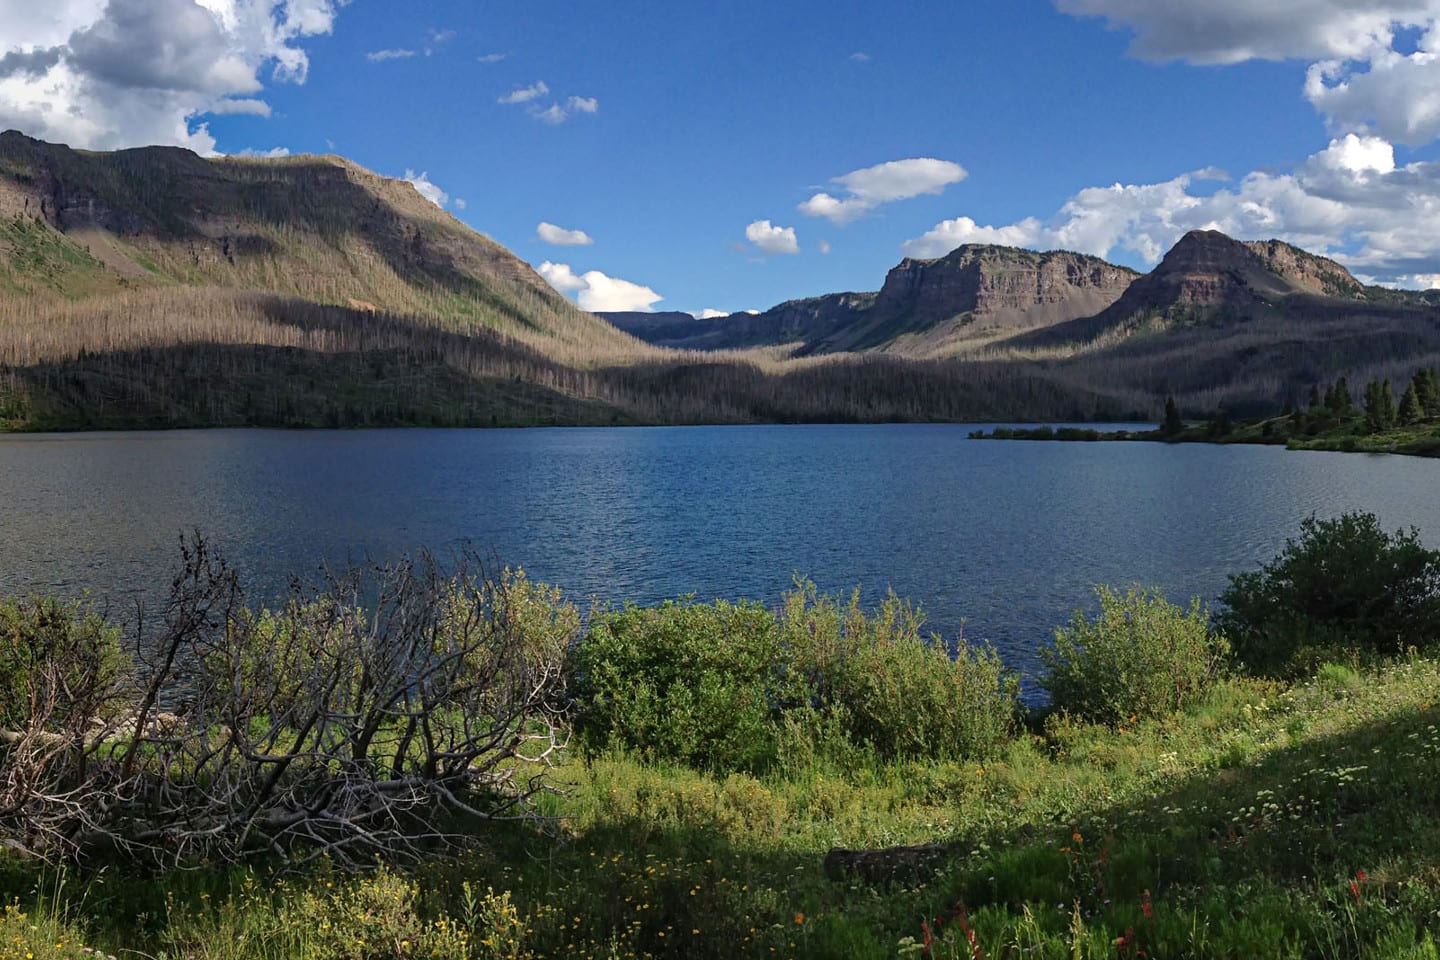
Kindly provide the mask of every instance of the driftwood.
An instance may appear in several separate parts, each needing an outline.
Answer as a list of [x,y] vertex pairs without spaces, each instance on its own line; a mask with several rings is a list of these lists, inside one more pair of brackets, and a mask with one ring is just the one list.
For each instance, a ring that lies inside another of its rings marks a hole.
[[[134,646],[139,685],[84,671],[85,660],[48,659],[28,685],[28,729],[0,730],[0,843],[50,860],[114,854],[166,866],[232,860],[259,853],[294,866],[325,856],[341,866],[424,859],[449,846],[464,846],[476,820],[533,817],[535,796],[551,790],[546,775],[565,742],[563,659],[579,620],[521,578],[492,580],[465,572],[443,576],[430,558],[332,577],[315,592],[299,587],[280,613],[258,615],[245,608],[234,572],[199,540],[189,546],[157,631],[139,617]],[[161,711],[161,704],[183,700],[183,717]]]
[[833,882],[852,877],[858,877],[870,883],[881,883],[899,879],[910,879],[930,875],[953,850],[950,844],[931,844],[919,846],[897,847],[875,850],[857,850],[834,848],[829,852],[824,862],[825,873]]

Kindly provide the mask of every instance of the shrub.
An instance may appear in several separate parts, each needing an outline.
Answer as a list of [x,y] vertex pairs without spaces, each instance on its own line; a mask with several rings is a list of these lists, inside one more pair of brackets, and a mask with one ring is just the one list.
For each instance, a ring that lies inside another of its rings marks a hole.
[[1388,655],[1434,643],[1440,631],[1440,553],[1424,549],[1415,530],[1386,534],[1373,514],[1355,512],[1329,521],[1311,517],[1303,522],[1300,539],[1289,541],[1280,555],[1259,570],[1232,576],[1216,621],[1232,642],[1239,658],[1251,671],[1264,675],[1294,675],[1321,661],[1351,652]]
[[577,723],[584,745],[593,751],[615,744],[630,748],[651,759],[672,759],[701,768],[720,771],[762,769],[774,760],[776,736],[772,718],[784,704],[804,697],[788,676],[773,615],[760,604],[717,602],[713,604],[669,601],[659,606],[599,610],[592,618],[589,631],[574,651],[572,671],[578,714]]
[[1046,671],[1043,683],[1057,709],[1095,722],[1116,723],[1132,716],[1157,717],[1169,715],[1195,699],[1219,676],[1229,647],[1222,637],[1210,631],[1208,613],[1196,598],[1187,611],[1169,602],[1157,591],[1133,588],[1123,595],[1104,585],[1096,588],[1102,610],[1093,622],[1078,610],[1069,625],[1057,629],[1053,645],[1040,651]]
[[870,747],[880,759],[949,759],[986,755],[1009,733],[1017,712],[1018,678],[1007,672],[992,649],[973,649],[961,642],[953,656],[939,636],[923,634],[924,614],[892,594],[869,615],[861,608],[857,591],[844,607],[831,598],[818,596],[813,584],[802,582],[785,600],[779,623],[797,670],[805,675],[820,713],[842,719],[850,743]]
[[51,598],[27,598],[0,603],[0,729],[13,730],[33,727],[53,734],[81,728],[91,720],[116,709],[117,688],[130,662],[121,648],[120,631],[80,604],[68,604]]
[[571,662],[582,743],[593,752],[619,745],[649,759],[667,759],[718,772],[769,770],[779,761],[792,770],[819,760],[851,766],[866,759],[949,758],[985,755],[1008,734],[1017,712],[1018,678],[1004,670],[996,653],[960,645],[955,657],[937,637],[922,635],[923,614],[892,595],[872,614],[861,609],[858,592],[846,604],[819,595],[812,583],[802,582],[785,599],[778,616],[756,604],[668,602],[658,607],[598,611]]

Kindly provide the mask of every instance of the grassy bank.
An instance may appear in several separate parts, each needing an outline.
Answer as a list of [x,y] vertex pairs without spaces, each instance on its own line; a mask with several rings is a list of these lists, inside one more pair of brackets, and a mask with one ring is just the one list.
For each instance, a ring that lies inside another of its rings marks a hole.
[[[524,624],[519,656],[493,674],[506,689],[519,664],[567,645],[569,748],[556,752],[531,816],[485,820],[458,833],[459,846],[416,840],[418,856],[344,870],[345,851],[301,865],[288,848],[272,856],[60,858],[47,867],[13,854],[0,861],[0,959],[118,956],[179,958],[580,957],[1150,957],[1437,958],[1440,949],[1440,661],[1434,654],[1440,559],[1406,534],[1386,535],[1364,516],[1307,524],[1300,538],[1263,570],[1236,577],[1215,620],[1142,591],[1102,592],[1099,613],[1062,627],[1043,656],[1052,706],[1020,708],[1010,678],[988,654],[922,639],[917,611],[895,599],[870,612],[802,586],[780,607],[687,603],[593,611],[584,625],[554,592],[508,577],[458,598],[445,586],[440,620],[453,632],[459,611],[500,610],[490,622]],[[314,600],[259,619],[241,650],[270,652],[238,666],[257,690],[274,659],[283,678],[329,658],[333,605]],[[0,608],[0,632],[22,649],[26,609]],[[251,718],[244,727],[276,747],[297,731]],[[491,663],[489,642],[463,647],[465,665]],[[374,614],[357,621],[366,637],[390,621]],[[5,662],[0,679],[21,675],[31,662]],[[387,766],[419,748],[407,744],[384,754]],[[86,643],[103,644],[104,630],[87,620]],[[7,685],[8,724],[24,711]],[[155,749],[195,738],[156,734]],[[177,839],[197,825],[183,818],[169,828]],[[204,663],[185,682],[204,691]],[[200,726],[204,696],[183,723]]]
[[[568,794],[552,802],[558,832],[496,832],[459,865],[354,880],[320,873],[281,881],[239,870],[138,878],[117,867],[92,877],[39,875],[12,864],[5,896],[19,901],[0,929],[0,957],[79,957],[81,944],[108,953],[206,957],[585,956],[890,956],[930,935],[936,956],[972,956],[967,928],[987,955],[1290,957],[1433,957],[1440,914],[1440,663],[1417,658],[1364,674],[1337,667],[1294,687],[1234,680],[1175,718],[1109,728],[1057,722],[982,764],[921,762],[842,769],[821,765],[758,778],[714,775],[613,755],[561,767]],[[952,845],[928,870],[885,880],[826,877],[822,861],[831,846],[870,847],[931,842],[939,838]]]

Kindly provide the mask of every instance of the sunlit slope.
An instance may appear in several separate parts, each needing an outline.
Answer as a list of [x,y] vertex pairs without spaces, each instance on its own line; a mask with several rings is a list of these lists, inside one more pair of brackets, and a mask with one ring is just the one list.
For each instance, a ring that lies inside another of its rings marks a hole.
[[149,148],[108,153],[81,152],[11,133],[0,134],[0,291],[8,314],[29,299],[79,301],[125,293],[136,323],[156,323],[153,313],[167,308],[165,297],[148,300],[144,292],[177,286],[275,294],[301,301],[410,316],[453,332],[487,330],[527,343],[558,359],[579,362],[643,352],[640,344],[570,304],[513,254],[427,201],[407,182],[383,178],[341,158],[312,156],[278,159],[206,158],[175,148]]

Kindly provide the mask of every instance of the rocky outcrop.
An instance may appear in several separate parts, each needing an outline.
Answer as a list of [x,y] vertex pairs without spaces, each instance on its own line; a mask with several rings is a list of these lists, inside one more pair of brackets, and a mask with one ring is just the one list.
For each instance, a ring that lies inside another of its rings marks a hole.
[[1361,299],[1365,298],[1365,288],[1348,270],[1333,260],[1313,254],[1279,240],[1248,242],[1243,244],[1258,256],[1270,270],[1297,287],[1321,296]]
[[1135,272],[1089,256],[1063,252],[1040,253],[1007,247],[966,245],[937,260],[905,260],[890,273],[876,303],[876,310],[907,316],[914,326],[930,326],[961,314],[973,314],[977,322],[995,318],[1023,324],[1023,317],[1038,308],[1057,307],[1060,314],[1083,315],[1094,298],[1114,302],[1138,276]]

